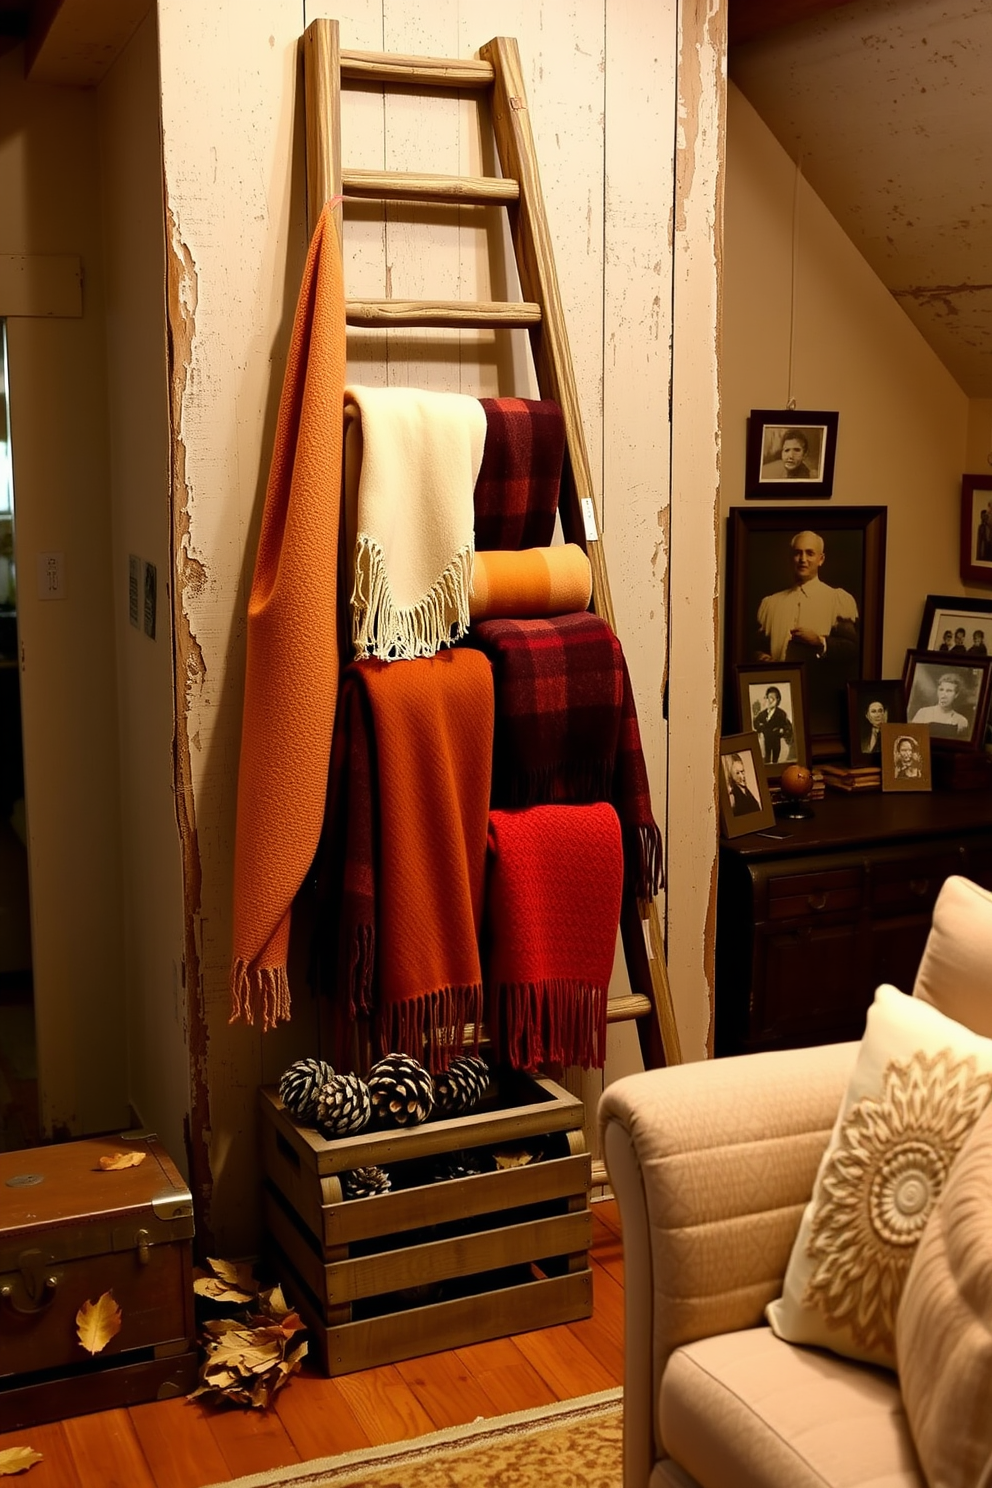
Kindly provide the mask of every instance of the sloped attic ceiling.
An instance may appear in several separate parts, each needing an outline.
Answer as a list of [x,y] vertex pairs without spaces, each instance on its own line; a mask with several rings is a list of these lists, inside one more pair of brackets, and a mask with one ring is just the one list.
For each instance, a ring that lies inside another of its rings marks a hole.
[[[822,7],[824,1],[730,0],[730,76],[794,160],[799,160],[804,175],[969,397],[992,397],[992,5],[989,0],[859,0]],[[783,26],[782,16],[807,15]]]

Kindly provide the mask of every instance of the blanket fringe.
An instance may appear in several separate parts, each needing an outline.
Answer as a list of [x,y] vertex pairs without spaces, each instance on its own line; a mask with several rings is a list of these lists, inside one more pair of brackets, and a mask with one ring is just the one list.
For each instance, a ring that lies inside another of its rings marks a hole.
[[254,1025],[256,1008],[261,1007],[263,1033],[272,1029],[279,1023],[290,1019],[290,990],[287,972],[285,966],[263,967],[252,966],[239,957],[233,964],[231,981],[232,1009],[229,1023],[241,1020],[250,1025]]
[[608,990],[579,979],[549,978],[539,981],[499,984],[494,991],[496,1005],[491,1018],[497,1058],[507,1060],[513,1068],[534,1069],[546,1064],[577,1065],[584,1069],[601,1068],[605,1064]]
[[[447,986],[421,996],[390,1004],[382,1009],[379,1017],[378,1036],[381,1053],[400,1052],[424,1061],[430,1073],[435,1074],[447,1069],[452,1059],[468,1051],[478,1056],[483,1004],[482,983],[460,986]],[[473,1025],[474,1038],[467,1046],[464,1038],[466,1025]]]
[[661,832],[655,823],[648,825],[622,828],[625,878],[638,899],[645,901],[653,899],[664,887],[663,846]]
[[395,605],[383,552],[378,543],[366,534],[359,534],[356,551],[354,584],[352,596],[352,636],[356,658],[374,657],[387,661],[435,656],[442,646],[449,646],[463,637],[469,629],[469,599],[475,542],[469,542],[455,556],[433,584],[429,592],[413,608],[401,609]]

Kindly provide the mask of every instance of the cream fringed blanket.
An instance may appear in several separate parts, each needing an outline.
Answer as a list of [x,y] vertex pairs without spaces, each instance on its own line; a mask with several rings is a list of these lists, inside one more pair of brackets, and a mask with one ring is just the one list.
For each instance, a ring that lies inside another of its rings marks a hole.
[[339,662],[336,635],[337,557],[342,451],[342,405],[345,376],[345,316],[340,251],[331,214],[331,203],[324,209],[312,240],[302,282],[286,368],[248,611],[247,658],[236,820],[233,920],[232,1016],[252,1023],[259,1008],[266,1029],[289,1017],[290,999],[287,969],[291,906],[310,866],[320,836],[337,696]]
[[345,492],[347,541],[353,573],[352,636],[355,657],[391,660],[430,657],[465,634],[469,623],[469,596],[474,546],[474,490],[486,435],[486,417],[479,400],[460,394],[431,392],[410,388],[376,388],[353,386],[345,390]]

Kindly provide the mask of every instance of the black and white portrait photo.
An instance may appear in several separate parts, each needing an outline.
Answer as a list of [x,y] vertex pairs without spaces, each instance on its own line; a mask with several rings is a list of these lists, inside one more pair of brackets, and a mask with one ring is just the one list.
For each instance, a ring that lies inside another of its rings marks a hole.
[[759,739],[763,763],[767,765],[782,765],[795,762],[797,758],[791,687],[788,682],[769,682],[767,686],[751,683],[748,688],[751,713],[751,724]]
[[771,826],[775,819],[768,784],[761,765],[757,735],[753,731],[721,738],[719,757],[719,795],[724,836],[732,837]]
[[907,665],[904,683],[907,699],[906,716],[908,723],[926,726],[932,742],[949,743],[961,746],[972,746],[983,737],[988,698],[989,660],[949,655],[946,659],[910,652],[907,656]]
[[745,499],[782,497],[793,500],[829,498],[832,492],[838,417],[836,413],[792,410],[752,410],[749,417],[745,466]]

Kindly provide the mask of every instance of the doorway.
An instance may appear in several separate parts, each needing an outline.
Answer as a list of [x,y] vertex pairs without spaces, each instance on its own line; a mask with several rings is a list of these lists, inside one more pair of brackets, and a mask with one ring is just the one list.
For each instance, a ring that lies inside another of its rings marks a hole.
[[0,1150],[13,1150],[40,1142],[33,994],[33,980],[20,695],[20,673],[17,625],[17,579],[14,552],[14,498],[11,459],[5,323],[0,319]]

